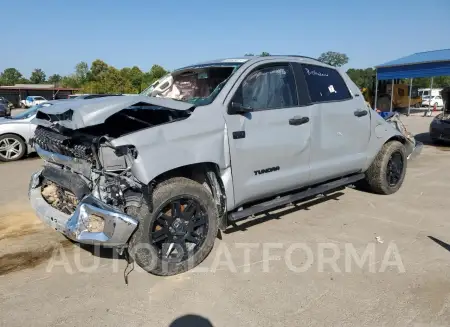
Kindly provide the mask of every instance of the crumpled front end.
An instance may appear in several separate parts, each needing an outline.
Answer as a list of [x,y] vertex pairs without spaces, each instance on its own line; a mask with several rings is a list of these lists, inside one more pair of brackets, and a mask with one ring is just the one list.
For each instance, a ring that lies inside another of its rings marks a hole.
[[402,134],[406,141],[407,155],[407,159],[411,160],[419,156],[423,148],[423,143],[415,139],[414,135],[408,131],[406,127],[401,120],[398,113],[383,113],[382,117],[388,122],[396,129]]
[[49,188],[44,181],[46,180],[43,174],[45,167],[43,171],[39,171],[33,174],[30,182],[29,191],[30,202],[38,217],[45,223],[74,241],[89,244],[98,244],[110,246],[118,246],[125,245],[138,225],[138,222],[133,218],[111,206],[107,205],[96,198],[91,194],[84,196],[81,200],[76,203],[73,213],[64,212],[52,204],[63,200],[57,199],[56,189],[53,195],[44,191]]
[[95,137],[91,138],[86,134],[79,135],[71,132],[62,134],[45,127],[38,126],[31,142],[36,151],[44,161],[44,168],[32,175],[29,187],[29,196],[31,205],[40,219],[69,238],[80,243],[95,244],[110,246],[125,246],[138,225],[138,220],[126,213],[132,207],[139,207],[143,198],[143,192],[144,186],[134,178],[130,171],[133,161],[137,154],[133,146],[112,147],[107,140],[100,142]]

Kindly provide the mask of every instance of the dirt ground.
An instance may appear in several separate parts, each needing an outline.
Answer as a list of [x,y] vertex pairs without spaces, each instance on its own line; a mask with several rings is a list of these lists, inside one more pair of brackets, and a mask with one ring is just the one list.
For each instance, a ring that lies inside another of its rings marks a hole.
[[[409,165],[406,179],[401,191],[391,196],[379,196],[351,189],[301,205],[272,212],[255,220],[246,221],[222,234],[211,254],[196,271],[165,279],[149,275],[136,267],[128,276],[129,285],[125,285],[124,274],[127,262],[111,251],[76,246],[37,220],[28,205],[27,192],[29,177],[41,164],[40,159],[33,157],[16,163],[0,164],[0,309],[0,326],[58,326],[62,325],[107,326],[377,326],[450,326],[450,229],[448,199],[450,148],[426,145],[421,156]],[[421,140],[429,144],[427,132],[431,118],[413,116],[402,118],[407,126]],[[357,260],[346,261],[353,249],[361,258],[365,252],[371,259],[358,266]],[[323,259],[334,255],[335,260],[324,264]]]

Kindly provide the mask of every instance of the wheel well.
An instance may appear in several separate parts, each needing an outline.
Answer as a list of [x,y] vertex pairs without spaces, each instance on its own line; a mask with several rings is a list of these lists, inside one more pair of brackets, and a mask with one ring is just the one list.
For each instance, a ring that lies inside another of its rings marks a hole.
[[398,141],[402,143],[402,144],[406,144],[406,139],[404,137],[397,135],[394,136],[388,139],[385,143],[388,143],[394,141]]
[[226,228],[227,222],[227,216],[225,187],[224,187],[223,182],[220,176],[220,168],[216,163],[208,162],[204,162],[202,163],[197,163],[178,167],[163,173],[155,178],[150,183],[150,189],[154,189],[159,183],[170,178],[177,177],[183,177],[191,179],[205,186],[212,195],[217,205],[219,214],[219,227],[222,231]]

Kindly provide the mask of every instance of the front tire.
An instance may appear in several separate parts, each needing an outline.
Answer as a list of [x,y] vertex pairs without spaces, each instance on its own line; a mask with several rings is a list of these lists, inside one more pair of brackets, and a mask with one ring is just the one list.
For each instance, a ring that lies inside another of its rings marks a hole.
[[371,191],[375,193],[386,195],[392,194],[398,191],[403,183],[405,177],[407,164],[407,158],[405,148],[403,144],[397,141],[385,143],[382,148],[369,168],[366,173],[366,181]]
[[156,275],[167,276],[178,274],[193,268],[202,262],[212,250],[218,231],[218,214],[217,207],[211,194],[206,187],[192,180],[181,177],[175,177],[167,180],[157,185],[152,195],[153,211],[149,212],[147,204],[143,204],[137,213],[139,220],[139,227],[130,240],[129,249],[130,256],[135,260],[138,265],[148,272]]

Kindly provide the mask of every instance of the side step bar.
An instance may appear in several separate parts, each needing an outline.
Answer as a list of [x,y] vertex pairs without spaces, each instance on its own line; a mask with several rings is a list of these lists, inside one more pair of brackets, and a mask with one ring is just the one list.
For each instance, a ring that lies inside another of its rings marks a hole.
[[257,204],[246,209],[234,212],[228,215],[228,221],[233,222],[245,219],[249,216],[270,210],[271,209],[282,206],[314,196],[325,193],[356,182],[364,178],[365,174],[359,173],[361,174],[352,175],[330,182],[318,185],[296,193],[290,194],[264,202]]

